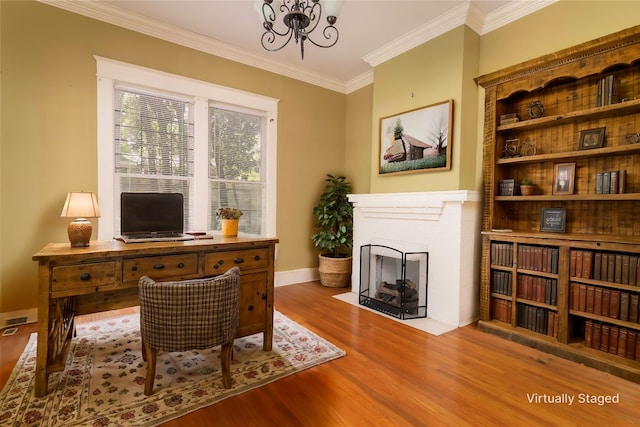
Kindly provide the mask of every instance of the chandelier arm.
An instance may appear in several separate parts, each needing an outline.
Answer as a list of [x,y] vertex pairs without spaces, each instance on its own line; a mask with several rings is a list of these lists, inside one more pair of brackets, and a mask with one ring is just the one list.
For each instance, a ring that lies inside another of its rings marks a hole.
[[[339,33],[337,28],[331,25],[329,25],[323,29],[322,33],[325,39],[329,41],[329,44],[321,44],[315,41],[307,34],[307,40],[317,47],[328,48],[334,46],[337,42],[339,38]],[[335,35],[335,38],[332,42],[331,40]]]
[[[293,31],[288,31],[288,38],[284,40],[280,46],[274,47],[269,47],[274,45],[276,38],[273,31],[266,31],[261,38],[261,42],[262,46],[265,50],[273,52],[278,51],[285,47],[293,37]],[[285,37],[287,34],[283,34],[275,33]]]
[[306,29],[302,29],[299,33],[308,37],[317,27],[320,22],[322,15],[322,10],[321,6],[319,2],[315,2],[311,5],[307,4],[303,11],[309,18],[310,24]]
[[[264,20],[263,25],[266,31],[262,37],[264,39],[267,33],[272,33],[276,34],[280,36],[291,36],[291,28],[287,27],[287,32],[280,32],[274,25],[277,17],[275,12],[271,4],[264,2],[262,6],[262,11]],[[283,11],[288,11],[287,7],[283,5],[279,8]],[[271,36],[275,39],[274,35]],[[273,43],[273,39],[272,41],[269,43]],[[264,41],[263,46],[264,48]]]

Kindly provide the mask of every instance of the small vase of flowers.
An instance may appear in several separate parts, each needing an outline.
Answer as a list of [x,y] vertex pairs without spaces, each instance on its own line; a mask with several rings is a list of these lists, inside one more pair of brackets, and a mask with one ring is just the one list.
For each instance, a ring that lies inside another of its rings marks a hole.
[[220,218],[221,222],[221,232],[222,236],[237,236],[238,232],[238,226],[239,220],[243,213],[240,209],[227,207],[222,207],[224,208],[220,208],[216,211],[216,215]]

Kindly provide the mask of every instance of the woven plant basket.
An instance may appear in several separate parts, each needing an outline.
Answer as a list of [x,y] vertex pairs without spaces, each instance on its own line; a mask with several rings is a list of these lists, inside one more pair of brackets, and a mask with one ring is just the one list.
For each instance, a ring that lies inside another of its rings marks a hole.
[[351,284],[352,261],[352,257],[335,258],[319,255],[319,270],[321,285],[328,287],[345,287]]

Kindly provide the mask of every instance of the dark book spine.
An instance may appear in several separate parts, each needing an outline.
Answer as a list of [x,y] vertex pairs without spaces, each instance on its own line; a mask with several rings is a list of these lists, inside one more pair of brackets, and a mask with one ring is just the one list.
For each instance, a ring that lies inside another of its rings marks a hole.
[[594,322],[593,328],[592,339],[592,345],[591,347],[595,349],[600,349],[601,341],[602,327],[601,323],[597,322]]
[[601,276],[601,269],[602,255],[600,252],[596,252],[594,255],[593,275],[593,279],[598,280],[600,280]]
[[597,315],[601,315],[602,313],[602,307],[603,289],[599,287],[595,287],[594,294],[594,308],[593,313]]
[[611,326],[610,329],[609,341],[608,352],[612,354],[617,354],[617,350],[619,333],[619,328],[615,326]]
[[592,319],[585,322],[585,346],[590,347],[592,347],[593,324],[593,323]]
[[618,337],[617,350],[616,354],[622,357],[626,357],[627,334],[627,329],[625,328],[619,328]]
[[635,359],[636,354],[637,338],[637,332],[633,330],[629,329],[627,333],[627,338],[626,353],[625,357],[629,359]]
[[620,305],[619,316],[620,320],[627,321],[628,321],[629,316],[630,300],[630,296],[629,292],[620,292]]
[[583,257],[582,278],[592,279],[593,259],[593,252],[591,251],[583,251]]
[[609,317],[616,319],[620,318],[619,317],[620,311],[620,300],[621,292],[617,290],[611,290],[610,302]]
[[629,321],[631,322],[638,323],[640,295],[633,293],[631,295],[630,293],[629,304]]

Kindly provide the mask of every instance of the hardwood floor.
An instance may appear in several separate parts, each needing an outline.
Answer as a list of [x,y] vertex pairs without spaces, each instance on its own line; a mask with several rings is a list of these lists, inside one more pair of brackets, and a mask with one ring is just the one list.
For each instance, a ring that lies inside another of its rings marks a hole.
[[[640,385],[479,331],[473,324],[436,337],[330,297],[347,290],[326,288],[315,282],[275,288],[275,309],[346,350],[347,356],[293,375],[169,422],[165,426],[293,426],[297,427],[370,426],[494,426],[508,425],[617,426],[638,425],[640,418]],[[35,325],[20,326],[17,335],[0,338],[0,386],[3,386]],[[605,404],[578,402],[587,395],[600,399],[619,395],[619,402]],[[558,399],[564,398],[564,403],[544,403],[543,397]],[[530,402],[537,395],[540,403]],[[573,397],[572,406],[566,400]],[[86,317],[94,320],[97,314]]]

